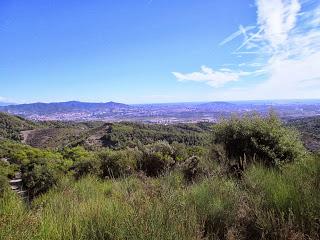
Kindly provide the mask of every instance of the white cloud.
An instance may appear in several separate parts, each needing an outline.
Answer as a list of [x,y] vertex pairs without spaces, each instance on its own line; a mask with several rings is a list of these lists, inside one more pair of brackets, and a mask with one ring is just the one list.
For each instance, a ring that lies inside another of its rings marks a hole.
[[[256,0],[257,8],[258,22],[261,33],[258,37],[252,40],[258,45],[257,50],[267,55],[267,61],[263,67],[268,74],[267,80],[259,84],[252,89],[249,89],[266,98],[319,98],[320,94],[320,31],[319,26],[314,25],[315,21],[318,16],[315,12],[318,11],[317,8],[306,14],[307,18],[298,18],[305,12],[300,12],[302,8],[301,3],[297,0]],[[305,28],[312,23],[313,27]]]
[[226,68],[223,68],[218,71],[213,70],[213,69],[206,66],[202,66],[201,71],[197,72],[187,73],[172,72],[172,74],[176,77],[178,81],[188,81],[203,82],[213,87],[219,87],[224,85],[229,82],[237,81],[241,76],[246,76],[250,74],[251,73],[245,72],[236,72]]
[[[246,54],[251,59],[247,62],[240,62],[237,67],[245,69],[255,69],[249,74],[241,74],[244,70],[234,70],[222,71],[223,69],[218,71],[223,77],[217,77],[217,72],[211,71],[211,73],[203,71],[196,73],[177,75],[183,80],[202,81],[215,87],[220,86],[231,81],[241,81],[245,84],[245,76],[256,74],[257,83],[240,88],[232,88],[214,91],[214,97],[218,99],[229,99],[231,95],[235,99],[302,98],[320,98],[320,5],[310,9],[315,4],[309,4],[309,8],[304,8],[304,4],[308,4],[312,0],[256,0],[257,14],[257,24],[255,28],[251,27],[243,27],[243,31],[238,31],[222,41],[221,45],[226,44],[241,35],[243,36],[243,41],[234,53],[240,57]],[[258,77],[258,74],[264,74],[264,78]]]
[[298,12],[301,10],[301,6],[298,0],[291,0],[287,1],[279,0],[257,0],[256,2],[258,10],[257,13],[258,17],[257,21],[263,36],[261,36],[270,43],[271,47],[276,48],[283,44],[287,41],[289,33],[295,26]]

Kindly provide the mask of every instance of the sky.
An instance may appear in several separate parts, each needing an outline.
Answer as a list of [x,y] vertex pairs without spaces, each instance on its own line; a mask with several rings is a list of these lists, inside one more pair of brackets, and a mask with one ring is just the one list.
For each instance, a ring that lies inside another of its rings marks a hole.
[[13,102],[18,103],[67,101],[74,100],[96,102],[151,103],[170,102],[213,101],[281,99],[311,99],[320,98],[320,0],[192,0],[47,0],[0,0],[0,102]]

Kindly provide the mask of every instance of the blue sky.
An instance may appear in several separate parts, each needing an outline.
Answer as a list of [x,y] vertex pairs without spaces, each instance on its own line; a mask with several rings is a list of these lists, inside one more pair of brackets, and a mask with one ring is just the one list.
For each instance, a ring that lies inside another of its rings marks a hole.
[[1,0],[0,5],[0,101],[21,102],[45,102],[74,100],[89,101],[115,101],[129,103],[235,100],[297,98],[320,98],[320,0],[226,0],[222,1],[204,0],[94,0],[90,1],[82,0]]

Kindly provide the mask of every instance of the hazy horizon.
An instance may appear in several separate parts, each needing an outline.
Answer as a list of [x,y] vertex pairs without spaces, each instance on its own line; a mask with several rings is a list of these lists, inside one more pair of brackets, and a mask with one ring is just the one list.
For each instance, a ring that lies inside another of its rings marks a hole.
[[194,1],[143,0],[135,1],[74,1],[52,0],[8,1],[0,1],[0,102],[20,103],[77,101],[90,102],[106,102],[111,101],[130,104],[195,102],[260,100],[317,99],[320,94],[320,2],[316,0],[294,0]]

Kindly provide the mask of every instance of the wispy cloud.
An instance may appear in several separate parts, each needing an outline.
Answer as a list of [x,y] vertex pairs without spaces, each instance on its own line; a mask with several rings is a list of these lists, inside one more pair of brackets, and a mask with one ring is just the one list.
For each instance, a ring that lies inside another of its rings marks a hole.
[[220,43],[219,45],[221,46],[225,44],[242,35],[246,36],[247,31],[251,30],[257,27],[253,26],[250,26],[244,27],[241,25],[239,26],[239,30],[230,35],[221,42]]
[[[319,8],[316,8],[307,12],[300,11],[303,9],[302,3],[297,0],[257,0],[257,23],[260,30],[256,33],[250,33],[254,37],[242,45],[247,50],[258,51],[266,56],[266,61],[263,67],[268,74],[267,80],[257,85],[254,90],[268,98],[291,97],[313,97],[320,96],[320,89],[319,85],[320,75],[320,33],[319,22],[317,26],[316,24],[319,18],[317,12]],[[256,46],[252,49],[252,42]],[[307,79],[313,79],[311,82]]]
[[248,98],[319,98],[320,94],[320,2],[317,7],[314,0],[256,0],[257,14],[257,19],[256,26],[250,26],[244,27],[240,25],[239,30],[232,34],[221,42],[220,45],[224,45],[233,40],[242,36],[243,40],[233,54],[240,56],[245,55],[251,60],[248,62],[240,62],[237,66],[241,69],[220,72],[208,72],[202,70],[201,72],[188,74],[174,74],[180,80],[185,80],[202,81],[214,87],[221,86],[230,81],[242,81],[242,86],[245,86],[245,80],[242,68],[247,70],[250,66],[254,73],[264,74],[264,78],[258,78],[255,85],[251,84],[241,88],[226,89],[219,91],[215,91],[215,97],[234,96],[239,99]]

